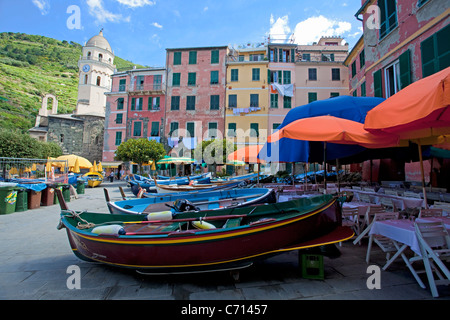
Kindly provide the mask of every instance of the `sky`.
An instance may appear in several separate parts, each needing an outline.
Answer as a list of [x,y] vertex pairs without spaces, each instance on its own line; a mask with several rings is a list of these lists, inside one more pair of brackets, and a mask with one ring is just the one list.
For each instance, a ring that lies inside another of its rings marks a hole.
[[356,19],[355,14],[361,6],[361,0],[284,0],[280,1],[268,0],[0,0],[0,32],[17,32],[40,35],[62,40],[73,41],[83,45],[102,29],[105,37],[109,42],[115,55],[138,64],[154,67],[163,67],[165,63],[166,49],[171,48],[214,46],[230,46],[236,48],[250,44],[254,45],[266,42],[269,36],[273,39],[291,39],[298,44],[309,44],[319,40],[320,36],[342,36],[351,49],[362,34],[362,23]]

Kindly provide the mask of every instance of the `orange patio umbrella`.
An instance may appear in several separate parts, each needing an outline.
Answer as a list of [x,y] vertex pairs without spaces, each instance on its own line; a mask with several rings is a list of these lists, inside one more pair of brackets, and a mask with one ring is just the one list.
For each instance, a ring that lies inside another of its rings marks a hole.
[[383,102],[368,112],[365,121],[364,128],[369,131],[374,133],[381,132],[388,132],[397,134],[402,139],[412,141],[418,145],[419,155],[421,166],[422,182],[425,205],[427,206],[425,183],[421,145],[425,144],[430,145],[437,143],[441,143],[447,139],[442,135],[450,134],[450,112],[449,108],[450,102],[450,67],[445,69],[432,75],[417,81],[411,84]]
[[395,147],[399,145],[399,139],[396,135],[384,133],[377,134],[373,134],[365,130],[363,124],[358,122],[332,116],[316,116],[318,117],[303,118],[292,122],[279,130],[268,137],[268,142],[273,142],[283,138],[287,138],[308,141],[315,141],[327,143],[360,145],[367,148],[380,148]]
[[249,145],[247,146],[239,149],[229,154],[227,158],[231,161],[237,160],[238,161],[243,161],[247,163],[264,163],[265,161],[258,158],[258,154],[262,148],[264,146],[262,145]]
[[413,83],[395,94],[368,112],[364,124],[364,128],[371,132],[386,132],[395,133],[399,135],[401,139],[419,139],[446,134],[450,134],[450,111],[448,107],[450,104],[450,66],[448,68]]

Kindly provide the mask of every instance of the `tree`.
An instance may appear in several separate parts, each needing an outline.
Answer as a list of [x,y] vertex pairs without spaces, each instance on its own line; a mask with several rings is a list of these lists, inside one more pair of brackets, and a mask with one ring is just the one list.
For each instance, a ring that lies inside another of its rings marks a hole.
[[236,146],[234,145],[232,141],[225,139],[213,139],[215,140],[202,141],[202,143],[197,145],[194,151],[194,157],[199,163],[203,159],[207,165],[214,165],[214,172],[216,168],[215,165],[222,165],[226,163],[228,155],[236,150]]
[[40,150],[38,142],[36,139],[34,139],[27,134],[23,134],[18,132],[4,130],[0,130],[0,157],[21,158],[40,158]]
[[131,161],[137,163],[139,167],[139,171],[142,175],[142,164],[151,161],[151,160],[156,162],[162,158],[165,154],[164,148],[162,144],[157,142],[154,140],[150,140],[143,138],[137,139],[130,139],[122,143],[118,147],[115,153],[115,159],[121,161]]

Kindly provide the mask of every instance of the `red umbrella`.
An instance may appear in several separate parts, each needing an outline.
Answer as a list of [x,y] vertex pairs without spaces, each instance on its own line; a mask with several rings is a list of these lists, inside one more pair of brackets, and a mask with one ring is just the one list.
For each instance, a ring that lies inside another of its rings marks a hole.
[[250,145],[239,149],[228,155],[228,160],[232,161],[234,160],[243,161],[247,163],[263,163],[266,161],[258,159],[258,154],[261,149],[262,149],[263,145]]

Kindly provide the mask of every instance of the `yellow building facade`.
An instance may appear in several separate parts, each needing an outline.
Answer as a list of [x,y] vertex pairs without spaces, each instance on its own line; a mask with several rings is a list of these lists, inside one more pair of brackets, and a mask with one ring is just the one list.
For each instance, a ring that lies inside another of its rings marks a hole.
[[225,135],[226,139],[232,139],[238,148],[250,145],[264,144],[267,140],[268,106],[269,102],[268,77],[268,68],[267,47],[263,46],[255,48],[246,48],[235,50],[231,50],[227,61],[226,94]]

